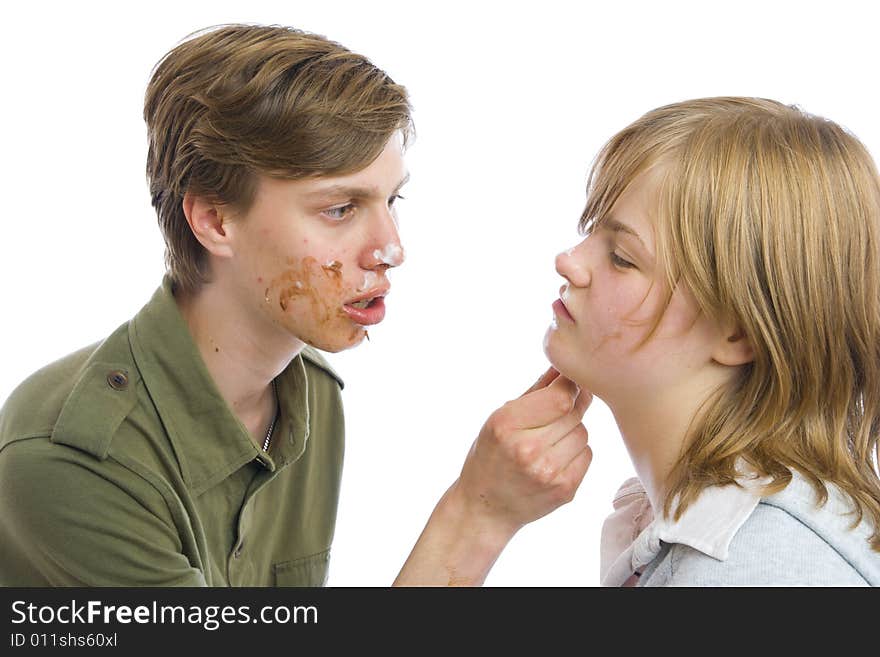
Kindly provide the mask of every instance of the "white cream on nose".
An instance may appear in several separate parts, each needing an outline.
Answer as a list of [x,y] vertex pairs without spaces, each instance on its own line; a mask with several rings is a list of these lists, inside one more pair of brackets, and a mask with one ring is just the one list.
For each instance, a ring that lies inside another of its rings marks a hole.
[[373,256],[382,263],[393,266],[399,266],[403,261],[403,251],[399,244],[393,243],[389,243],[381,250],[376,249],[373,253]]

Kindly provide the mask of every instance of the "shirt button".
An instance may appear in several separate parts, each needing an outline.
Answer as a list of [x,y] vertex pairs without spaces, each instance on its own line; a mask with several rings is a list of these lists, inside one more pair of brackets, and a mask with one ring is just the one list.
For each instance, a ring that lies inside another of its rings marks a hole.
[[123,370],[113,370],[107,374],[107,382],[113,389],[121,391],[127,389],[129,381],[127,372]]
[[233,554],[233,558],[237,559],[241,556],[244,545],[242,542],[235,550]]

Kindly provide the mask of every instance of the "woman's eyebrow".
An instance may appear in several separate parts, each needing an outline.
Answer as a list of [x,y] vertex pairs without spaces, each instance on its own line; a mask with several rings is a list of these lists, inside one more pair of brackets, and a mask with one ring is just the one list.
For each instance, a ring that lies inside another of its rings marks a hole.
[[634,236],[639,241],[643,248],[650,253],[650,250],[636,231],[628,225],[610,217],[606,217],[601,223],[602,226],[613,232],[622,232]]

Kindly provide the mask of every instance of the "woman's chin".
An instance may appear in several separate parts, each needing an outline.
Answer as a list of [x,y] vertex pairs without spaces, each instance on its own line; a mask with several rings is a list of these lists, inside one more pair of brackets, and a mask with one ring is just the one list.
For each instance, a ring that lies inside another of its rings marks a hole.
[[546,331],[543,342],[543,351],[547,359],[554,368],[568,378],[572,378],[567,372],[571,371],[571,359],[566,357],[567,355],[561,345],[558,344],[556,333],[556,327],[552,324]]

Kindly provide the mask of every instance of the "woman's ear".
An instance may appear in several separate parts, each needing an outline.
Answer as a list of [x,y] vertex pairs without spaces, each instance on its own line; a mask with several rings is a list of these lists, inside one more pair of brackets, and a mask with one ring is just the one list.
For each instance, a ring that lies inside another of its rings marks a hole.
[[196,238],[209,253],[218,257],[230,257],[232,253],[231,245],[223,225],[223,207],[202,197],[187,191],[184,196],[182,203],[182,208],[191,230]]
[[729,326],[722,334],[722,338],[717,345],[712,355],[714,361],[727,366],[738,366],[754,361],[754,350],[744,331],[739,326],[735,326],[731,329]]

